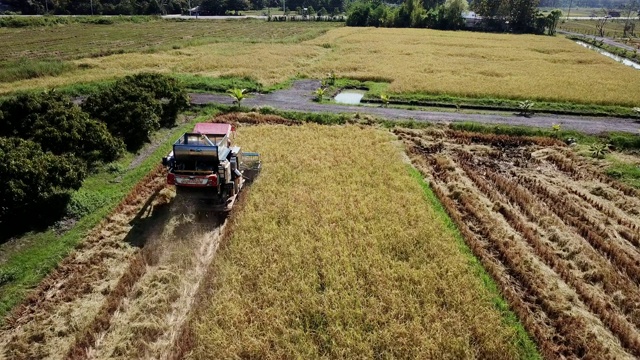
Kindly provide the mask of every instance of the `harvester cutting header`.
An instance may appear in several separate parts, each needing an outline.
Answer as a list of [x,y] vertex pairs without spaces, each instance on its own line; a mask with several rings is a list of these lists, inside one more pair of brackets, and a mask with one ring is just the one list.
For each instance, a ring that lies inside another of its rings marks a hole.
[[192,132],[183,134],[173,145],[173,150],[163,160],[163,165],[168,167],[167,184],[176,186],[176,200],[188,204],[192,204],[200,209],[216,212],[227,212],[232,208],[239,193],[246,181],[252,181],[259,172],[261,167],[259,153],[241,152],[240,147],[232,146],[231,140],[234,130],[231,125],[219,123],[198,123]]

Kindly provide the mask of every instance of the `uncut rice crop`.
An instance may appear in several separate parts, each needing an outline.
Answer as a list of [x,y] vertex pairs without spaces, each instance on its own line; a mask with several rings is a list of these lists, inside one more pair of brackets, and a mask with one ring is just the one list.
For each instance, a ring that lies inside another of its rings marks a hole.
[[263,172],[251,188],[242,210],[231,225],[234,231],[221,246],[210,272],[209,282],[191,328],[195,336],[192,358],[452,358],[515,358],[525,356],[517,345],[521,340],[515,327],[504,321],[469,258],[424,197],[421,185],[411,175],[389,133],[369,128],[308,125],[298,126],[271,125],[240,128],[238,140],[244,148],[260,152],[263,160]]

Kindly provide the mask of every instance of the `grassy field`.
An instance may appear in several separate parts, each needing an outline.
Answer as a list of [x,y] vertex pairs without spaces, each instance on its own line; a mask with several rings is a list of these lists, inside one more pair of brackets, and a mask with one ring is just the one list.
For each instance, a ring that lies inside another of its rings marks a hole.
[[[0,93],[32,88],[55,87],[81,82],[100,81],[140,71],[154,71],[221,76],[250,77],[267,86],[282,82],[297,76],[322,77],[332,70],[340,77],[390,82],[389,91],[395,93],[415,93],[446,94],[470,97],[510,98],[613,105],[637,106],[640,87],[640,73],[577,45],[566,39],[541,36],[432,31],[419,29],[338,28],[332,23],[273,23],[254,21],[223,21],[219,22],[153,22],[142,24],[120,24],[114,27],[80,24],[65,26],[39,51],[32,51],[35,43],[25,44],[24,39],[36,39],[52,31],[44,29],[2,29],[1,36],[11,51],[2,52],[14,60],[22,56],[45,57],[55,56],[72,60],[76,68],[55,77],[46,77],[0,84]],[[119,50],[132,52],[100,57],[90,57]],[[598,91],[593,91],[593,84],[598,84]],[[142,42],[151,44],[140,47]]]
[[[571,7],[569,16],[574,17],[586,17],[591,16],[593,13],[598,14],[603,10],[600,8],[576,7]],[[569,9],[568,7],[559,8],[563,13],[563,17],[566,17],[568,15]],[[555,8],[545,7],[541,7],[540,10],[545,13],[555,10]]]
[[211,43],[295,43],[313,38],[339,25],[333,23],[319,22],[300,23],[296,22],[279,23],[275,24],[258,21],[244,20],[212,21],[192,21],[158,20],[140,23],[120,23],[112,26],[81,23],[75,23],[63,26],[22,28],[18,29],[0,28],[0,37],[4,46],[0,61],[24,59],[54,59],[65,60],[98,57],[115,53],[126,53],[130,52],[145,53]]
[[425,198],[420,177],[413,177],[401,155],[401,148],[386,131],[354,126],[334,126],[305,125],[241,127],[238,140],[244,148],[261,152],[265,170],[253,185],[240,215],[231,225],[235,231],[219,251],[206,287],[206,301],[200,305],[193,329],[197,337],[192,358],[400,358],[536,358],[535,350],[513,321],[506,319],[495,293],[486,289],[491,283],[460,240]]
[[[596,20],[569,20],[558,24],[558,29],[590,35],[599,35],[596,28],[597,22]],[[606,22],[604,27],[605,31],[605,36],[611,38],[623,36],[624,28],[627,19],[618,19],[611,19]],[[637,36],[640,32],[640,31],[636,30],[635,32]],[[637,19],[632,21],[638,22]]]

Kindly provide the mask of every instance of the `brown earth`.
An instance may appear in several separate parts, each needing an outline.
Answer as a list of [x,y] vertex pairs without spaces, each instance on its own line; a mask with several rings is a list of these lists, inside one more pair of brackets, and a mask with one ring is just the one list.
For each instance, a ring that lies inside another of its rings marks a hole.
[[429,129],[425,130],[395,130],[396,134],[404,141],[413,163],[428,180],[449,214],[459,227],[469,246],[498,283],[502,293],[528,330],[535,338],[545,358],[637,358],[640,354],[640,203],[639,192],[605,176],[589,162],[576,156],[571,149],[552,139],[483,135],[449,130]]

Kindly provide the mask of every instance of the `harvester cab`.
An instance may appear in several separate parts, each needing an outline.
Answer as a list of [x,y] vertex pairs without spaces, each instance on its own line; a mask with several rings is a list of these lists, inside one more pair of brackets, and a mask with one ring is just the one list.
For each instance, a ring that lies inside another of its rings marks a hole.
[[231,125],[218,123],[198,123],[192,132],[183,134],[173,145],[173,149],[163,160],[163,165],[168,168],[167,183],[176,187],[176,200],[185,204],[194,206],[199,210],[224,213],[231,210],[239,194],[245,183],[253,181],[261,169],[261,161],[258,153],[246,152],[242,153],[240,147],[232,146],[232,137],[234,130]]

